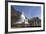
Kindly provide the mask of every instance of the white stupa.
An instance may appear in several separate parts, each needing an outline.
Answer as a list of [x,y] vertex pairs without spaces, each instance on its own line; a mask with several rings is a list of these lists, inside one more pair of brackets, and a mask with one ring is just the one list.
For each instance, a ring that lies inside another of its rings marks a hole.
[[28,21],[29,20],[25,18],[24,13],[23,11],[22,13],[19,20],[15,23],[18,24],[23,24],[21,23],[29,24]]

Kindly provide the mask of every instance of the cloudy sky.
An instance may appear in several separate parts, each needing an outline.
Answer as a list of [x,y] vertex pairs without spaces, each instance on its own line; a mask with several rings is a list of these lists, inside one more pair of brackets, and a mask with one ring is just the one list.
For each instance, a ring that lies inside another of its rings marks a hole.
[[24,14],[28,19],[29,17],[29,19],[33,17],[37,17],[41,18],[41,7],[39,6],[24,6],[12,5],[13,6],[15,10],[22,12],[24,12]]

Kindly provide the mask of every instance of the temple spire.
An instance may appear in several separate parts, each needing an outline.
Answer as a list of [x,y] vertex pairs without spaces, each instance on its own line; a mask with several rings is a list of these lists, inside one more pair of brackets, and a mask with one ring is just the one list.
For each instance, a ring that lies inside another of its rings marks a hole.
[[27,20],[24,14],[24,12],[22,12],[21,16],[20,14],[20,19],[15,23],[19,24],[23,24],[22,23],[26,24],[30,24],[28,22],[28,18]]

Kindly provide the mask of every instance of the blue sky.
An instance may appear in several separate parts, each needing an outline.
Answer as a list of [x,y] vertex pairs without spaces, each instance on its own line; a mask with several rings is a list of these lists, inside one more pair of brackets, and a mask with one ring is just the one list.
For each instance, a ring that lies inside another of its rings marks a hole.
[[34,17],[38,17],[41,18],[41,7],[39,6],[24,6],[12,5],[13,6],[15,10],[22,12],[23,11],[25,16],[30,19],[30,18]]

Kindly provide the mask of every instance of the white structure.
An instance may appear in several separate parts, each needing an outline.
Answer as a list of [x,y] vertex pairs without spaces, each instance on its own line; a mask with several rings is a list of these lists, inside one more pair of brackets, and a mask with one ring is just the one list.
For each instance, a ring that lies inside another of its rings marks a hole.
[[29,20],[25,18],[24,13],[23,11],[22,13],[19,20],[15,23],[18,24],[23,24],[21,23],[29,24],[28,21]]
[[28,19],[25,19],[25,23],[24,21],[25,24],[29,24],[28,21]]

